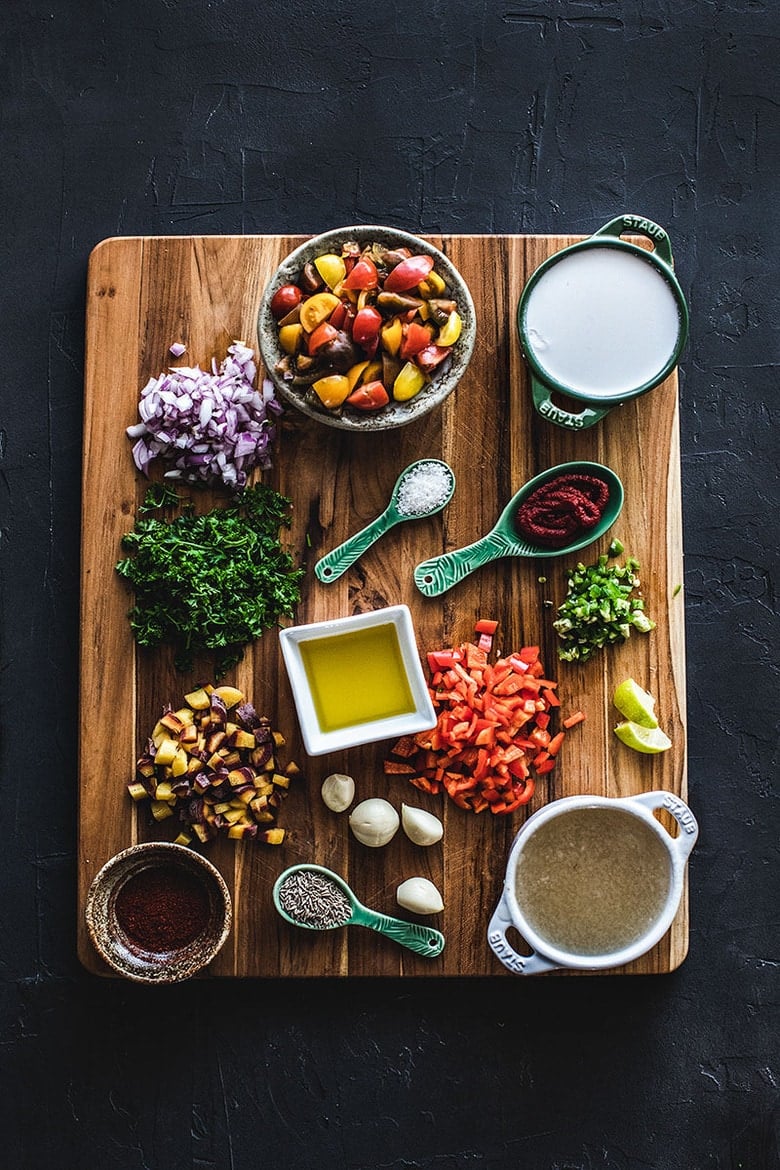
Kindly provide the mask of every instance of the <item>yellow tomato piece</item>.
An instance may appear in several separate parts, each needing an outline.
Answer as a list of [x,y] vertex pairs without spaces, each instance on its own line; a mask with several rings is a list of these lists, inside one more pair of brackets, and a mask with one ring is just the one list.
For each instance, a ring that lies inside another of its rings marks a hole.
[[314,259],[314,265],[322,278],[330,289],[334,289],[346,277],[346,267],[342,257],[334,254],[324,254]]
[[346,376],[350,387],[350,391],[354,389],[363,372],[367,367],[369,363],[366,359],[365,361],[354,364],[347,372]]
[[405,401],[409,400],[418,394],[426,384],[426,378],[422,371],[412,362],[407,362],[402,368],[395,380],[393,386],[393,398],[398,401]]
[[329,409],[335,409],[341,406],[351,391],[348,377],[344,375],[330,375],[313,382],[313,389],[325,407]]
[[453,310],[449,315],[447,322],[440,329],[436,344],[443,347],[453,345],[458,339],[461,333],[462,327],[462,320],[457,311]]
[[328,318],[333,311],[340,303],[338,297],[329,292],[321,292],[315,294],[302,303],[300,309],[300,322],[307,333],[311,333],[320,324]]
[[298,349],[303,333],[303,326],[299,323],[282,326],[279,330],[279,342],[282,349],[289,354],[295,354]]
[[432,297],[440,297],[446,288],[445,280],[434,270],[431,270],[427,277],[419,284],[417,290],[420,296],[425,299]]
[[393,356],[397,356],[400,349],[402,337],[402,321],[397,317],[381,328],[381,343],[386,352]]

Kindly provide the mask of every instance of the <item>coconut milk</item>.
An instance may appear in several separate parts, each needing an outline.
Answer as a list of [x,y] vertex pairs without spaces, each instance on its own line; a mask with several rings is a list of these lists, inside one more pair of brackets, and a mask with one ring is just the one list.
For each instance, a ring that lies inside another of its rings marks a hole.
[[550,378],[563,387],[596,397],[626,394],[656,379],[673,355],[681,329],[681,317],[673,290],[651,261],[621,249],[605,245],[572,252],[546,269],[530,292],[525,311],[526,339],[535,359]]
[[630,946],[643,936],[662,915],[671,888],[672,876],[668,850],[651,827],[629,812],[587,805],[544,820],[529,836],[520,853],[516,869],[515,889],[518,905],[529,926],[552,947],[570,954],[586,956],[610,955]]

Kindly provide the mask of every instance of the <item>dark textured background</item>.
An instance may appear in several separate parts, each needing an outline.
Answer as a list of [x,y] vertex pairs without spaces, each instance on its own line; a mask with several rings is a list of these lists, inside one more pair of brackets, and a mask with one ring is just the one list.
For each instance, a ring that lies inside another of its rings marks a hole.
[[[2,217],[0,497],[2,501],[2,898],[0,914],[0,1163],[11,1170],[336,1170],[777,1170],[779,1125],[776,666],[778,278],[776,227],[780,10],[774,0],[429,0],[381,7],[319,0],[273,4],[228,0],[5,0],[0,21],[0,213]],[[423,232],[590,232],[622,210],[645,214],[668,228],[693,318],[681,372],[691,802],[702,826],[691,866],[692,926],[689,959],[669,977],[358,984],[186,984],[171,993],[89,978],[74,952],[79,497],[85,277],[89,251],[110,235],[313,232],[347,222],[381,222]]]

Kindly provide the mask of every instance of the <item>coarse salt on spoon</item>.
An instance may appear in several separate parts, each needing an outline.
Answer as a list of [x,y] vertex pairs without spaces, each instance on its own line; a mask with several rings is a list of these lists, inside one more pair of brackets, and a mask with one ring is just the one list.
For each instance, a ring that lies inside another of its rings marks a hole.
[[440,512],[449,502],[455,490],[455,478],[453,472],[445,462],[435,459],[423,459],[410,464],[399,476],[393,488],[388,506],[374,521],[320,559],[313,568],[319,580],[326,583],[335,581],[388,530],[400,522],[428,517]]

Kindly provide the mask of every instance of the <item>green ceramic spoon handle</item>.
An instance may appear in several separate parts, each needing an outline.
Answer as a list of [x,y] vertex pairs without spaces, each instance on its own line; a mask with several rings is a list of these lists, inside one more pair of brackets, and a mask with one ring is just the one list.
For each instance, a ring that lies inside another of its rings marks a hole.
[[376,912],[365,907],[355,908],[352,919],[353,923],[367,927],[392,939],[400,945],[426,957],[437,957],[445,946],[445,938],[438,930],[412,923]]
[[396,518],[386,510],[371,523],[320,559],[316,564],[314,570],[319,580],[328,583],[335,581],[389,529],[397,522]]
[[470,545],[429,559],[417,565],[414,571],[415,584],[423,594],[430,597],[438,595],[453,587],[476,569],[499,557],[509,555],[514,549],[499,533],[489,533],[484,537]]

